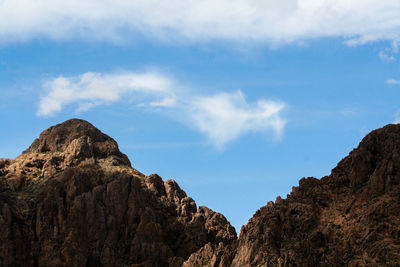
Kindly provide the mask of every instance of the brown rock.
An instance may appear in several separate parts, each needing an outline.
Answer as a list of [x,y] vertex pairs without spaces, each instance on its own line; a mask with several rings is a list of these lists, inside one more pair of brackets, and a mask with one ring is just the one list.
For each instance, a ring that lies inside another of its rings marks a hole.
[[156,173],[147,177],[131,167],[128,158],[118,150],[117,143],[85,121],[71,120],[47,130],[20,156],[14,160],[0,159],[0,266],[220,266],[396,266],[400,264],[400,125],[390,125],[372,132],[363,139],[359,146],[340,162],[330,175],[322,178],[302,178],[286,199],[279,197],[258,210],[246,225],[242,227],[240,237],[236,239],[236,232],[224,216],[203,206],[197,207],[195,201],[184,192],[174,180],[163,181]]
[[372,132],[363,139],[359,146],[340,162],[330,175],[319,180],[315,178],[303,178],[286,199],[278,198],[275,203],[271,202],[257,211],[247,224],[242,227],[239,239],[231,244],[223,245],[207,244],[195,253],[185,262],[183,266],[333,266],[399,266],[400,260],[400,125],[390,125]]
[[119,151],[116,142],[83,120],[69,120],[43,132],[25,152],[14,160],[0,159],[0,266],[180,266],[193,253],[212,240],[221,240],[229,244],[236,236],[229,224],[223,216],[211,211],[207,213],[219,218],[212,226],[212,232],[208,224],[209,216],[203,213],[198,214],[196,203],[172,180],[163,181],[158,175],[145,176],[131,167],[128,158]]
[[23,152],[24,154],[33,153],[55,153],[59,152],[64,153],[66,164],[70,166],[74,166],[87,159],[95,160],[108,158],[113,156],[122,164],[130,166],[129,159],[119,151],[117,143],[110,137],[102,133],[102,132],[86,121],[78,119],[71,119],[50,128],[42,132],[39,138],[35,140],[29,148]]

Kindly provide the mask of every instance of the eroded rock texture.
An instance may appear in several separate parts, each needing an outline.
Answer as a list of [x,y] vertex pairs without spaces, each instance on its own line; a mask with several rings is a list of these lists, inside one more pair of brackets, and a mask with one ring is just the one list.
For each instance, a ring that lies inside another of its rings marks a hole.
[[0,158],[0,266],[222,266],[400,266],[400,125],[390,125],[372,132],[363,139],[359,146],[340,162],[330,175],[322,178],[302,178],[286,199],[279,198],[259,209],[242,229],[238,240],[234,229],[224,216],[205,207],[198,207],[193,199],[187,196],[174,180],[163,181],[157,174],[146,176],[132,168],[127,157],[119,151],[117,143],[87,122],[74,119],[52,127],[42,133],[25,152],[14,160]]
[[236,231],[223,216],[205,207],[197,207],[195,201],[186,195],[174,180],[163,181],[158,175],[146,176],[132,168],[127,157],[119,151],[117,143],[86,121],[73,119],[45,130],[24,153],[14,160],[0,158],[0,266],[180,266],[191,254],[207,244],[231,244],[236,238]]
[[238,240],[228,244],[208,244],[190,256],[183,266],[353,266],[400,266],[400,125],[388,125],[367,135],[356,149],[340,162],[330,175],[320,179],[312,178],[304,178],[299,181],[299,186],[293,188],[292,193],[285,199],[277,198],[275,202],[270,202],[256,212],[246,225],[242,227]]

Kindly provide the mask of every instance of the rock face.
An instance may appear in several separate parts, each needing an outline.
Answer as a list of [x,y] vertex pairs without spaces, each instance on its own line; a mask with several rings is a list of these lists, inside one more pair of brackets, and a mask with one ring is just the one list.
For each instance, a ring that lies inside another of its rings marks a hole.
[[286,199],[277,198],[275,202],[270,202],[255,213],[246,226],[242,227],[239,238],[234,243],[216,244],[208,244],[190,256],[183,266],[353,266],[399,266],[400,260],[400,125],[388,125],[367,135],[356,149],[340,162],[330,175],[319,180],[313,177],[300,179],[298,187],[294,187]]
[[117,143],[86,121],[73,119],[45,130],[22,155],[13,160],[0,158],[0,266],[180,266],[191,254],[207,244],[216,245],[229,245],[236,239],[236,231],[223,216],[205,207],[198,208],[194,200],[186,195],[174,180],[163,181],[157,174],[146,176],[132,168],[127,157],[119,151]]
[[310,177],[301,179],[285,200],[279,197],[257,211],[247,225],[243,226],[239,238],[224,216],[205,207],[198,207],[193,199],[187,196],[174,180],[163,181],[157,174],[146,176],[132,168],[127,157],[119,151],[117,143],[87,122],[74,119],[52,127],[42,133],[25,152],[14,160],[0,158],[0,266],[213,266],[227,267],[258,266],[400,266],[400,125],[390,125],[372,132],[363,139],[359,146],[340,162],[330,175],[319,179]]

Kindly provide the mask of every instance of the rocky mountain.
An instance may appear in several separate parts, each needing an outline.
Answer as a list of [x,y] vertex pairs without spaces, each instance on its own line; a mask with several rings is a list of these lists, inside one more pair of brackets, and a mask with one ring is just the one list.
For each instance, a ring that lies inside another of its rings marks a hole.
[[275,202],[270,202],[256,212],[246,225],[242,227],[239,237],[235,242],[222,244],[208,244],[195,253],[185,262],[184,266],[349,266],[400,266],[400,124],[387,126],[374,131],[367,135],[357,147],[334,168],[329,176],[318,179],[312,177],[300,179],[299,186],[294,187],[286,199],[277,198]]
[[131,167],[129,159],[119,151],[117,143],[86,121],[73,119],[45,130],[22,155],[13,160],[0,158],[0,266],[180,266],[193,253],[206,244],[231,244],[236,238],[236,232],[224,216],[205,207],[197,207],[195,201],[189,197],[185,193],[174,180],[163,181],[158,175],[145,176]]
[[145,176],[131,166],[129,159],[119,151],[117,143],[86,121],[73,119],[45,130],[22,155],[13,160],[0,158],[0,266],[215,266],[223,267],[236,266],[400,266],[400,125],[390,125],[372,132],[363,139],[359,146],[340,162],[330,175],[319,179],[311,177],[301,179],[286,199],[279,198],[259,209],[241,230],[239,238],[224,216],[205,207],[197,207],[195,202],[172,180],[163,181],[158,175]]

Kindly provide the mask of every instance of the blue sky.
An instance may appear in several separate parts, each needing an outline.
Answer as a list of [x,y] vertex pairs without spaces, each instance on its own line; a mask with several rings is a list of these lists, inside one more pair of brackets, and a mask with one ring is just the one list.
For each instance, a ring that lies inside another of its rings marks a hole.
[[400,52],[400,3],[396,1],[304,1],[300,0],[270,1],[167,1],[110,1],[40,1],[6,0],[0,2],[0,146],[0,157],[15,158],[47,127],[73,117],[84,118],[115,139],[131,160],[133,167],[146,174],[159,173],[164,179],[173,178],[200,205],[205,205],[224,214],[238,230],[258,208],[280,195],[284,198],[302,177],[328,175],[337,162],[351,151],[369,131],[400,120]]

